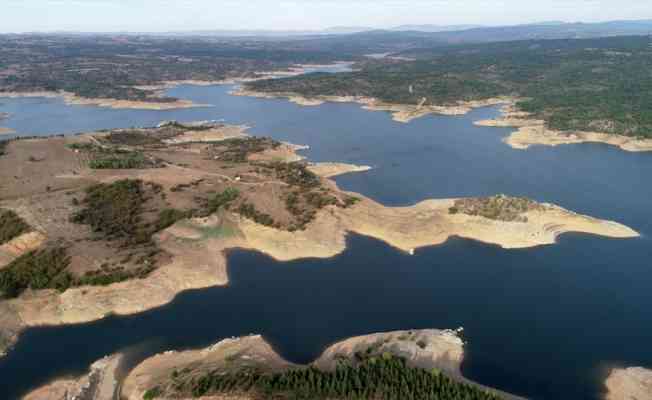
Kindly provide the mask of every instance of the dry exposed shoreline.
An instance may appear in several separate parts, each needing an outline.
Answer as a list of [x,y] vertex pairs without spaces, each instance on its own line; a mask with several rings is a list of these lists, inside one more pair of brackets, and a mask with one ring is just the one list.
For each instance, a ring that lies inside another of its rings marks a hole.
[[[310,257],[326,258],[339,254],[346,249],[346,236],[351,232],[374,237],[408,253],[414,253],[416,248],[444,243],[452,235],[495,244],[505,248],[522,248],[554,243],[558,235],[567,232],[581,232],[620,238],[637,237],[638,233],[623,225],[579,215],[548,203],[525,214],[527,222],[508,222],[457,213],[452,215],[449,210],[455,203],[454,199],[427,200],[409,207],[387,207],[357,193],[349,193],[360,200],[349,208],[328,207],[319,212],[316,219],[303,231],[290,232],[262,226],[235,214],[226,216],[234,225],[238,234],[225,237],[206,236],[202,232],[219,227],[223,221],[215,215],[208,218],[181,221],[156,236],[161,249],[171,255],[170,262],[154,271],[147,278],[116,283],[108,286],[81,287],[69,289],[63,293],[52,290],[28,291],[16,299],[0,302],[0,332],[6,341],[0,344],[0,351],[7,349],[23,329],[47,325],[73,324],[94,321],[111,314],[126,315],[144,311],[169,303],[181,291],[228,284],[226,250],[234,248],[243,248],[262,252],[278,260],[286,261]],[[367,170],[368,167],[336,163],[317,163],[309,167],[323,178],[343,173]],[[243,136],[246,126],[222,128],[208,139],[221,140],[227,137]],[[170,174],[170,170],[143,170],[133,177],[156,182]],[[294,152],[302,147],[285,144],[278,155],[289,160],[299,156]],[[203,171],[182,169],[187,172],[189,181],[200,178]],[[182,136],[180,140],[193,142],[199,138]],[[325,184],[339,190],[333,181],[325,180]],[[48,389],[56,392],[58,385]]]
[[352,194],[361,199],[356,205],[345,209],[331,208],[324,209],[305,231],[290,232],[262,226],[242,217],[232,216],[241,234],[226,238],[202,238],[202,231],[219,225],[221,221],[216,218],[185,221],[169,228],[156,237],[161,248],[173,256],[171,262],[156,270],[145,279],[127,281],[106,286],[72,288],[61,294],[53,290],[29,291],[16,299],[0,302],[0,310],[10,322],[4,322],[3,330],[14,333],[13,341],[22,329],[39,326],[82,323],[101,319],[110,314],[126,315],[144,311],[169,303],[181,291],[229,284],[225,251],[233,247],[260,251],[278,260],[287,261],[310,257],[325,258],[334,256],[346,250],[346,235],[351,232],[374,237],[408,253],[413,253],[417,248],[445,243],[452,235],[498,245],[506,249],[530,247],[554,243],[559,235],[568,232],[580,232],[616,238],[637,238],[638,233],[623,225],[576,214],[554,205],[544,204],[544,208],[526,212],[528,222],[506,222],[462,214],[450,214],[448,210],[454,203],[453,199],[428,200],[409,207],[387,207],[358,194]]
[[592,143],[601,143],[616,146],[625,151],[635,152],[652,151],[652,139],[641,139],[622,135],[583,131],[567,132],[558,131],[547,128],[545,122],[541,120],[534,119],[527,113],[516,110],[514,101],[502,106],[501,116],[491,120],[478,121],[474,123],[479,126],[502,127],[513,127],[518,129],[502,141],[516,149],[526,149],[533,145],[540,145],[555,146],[565,144]]
[[[528,222],[509,222],[458,213],[453,215],[449,211],[456,199],[427,200],[409,207],[387,207],[357,193],[348,193],[359,200],[356,205],[346,208],[330,206],[320,211],[314,221],[303,231],[290,232],[262,226],[235,214],[228,216],[238,235],[226,237],[205,237],[202,232],[219,227],[222,222],[218,217],[182,221],[159,234],[156,239],[161,249],[171,255],[171,260],[145,278],[101,286],[71,288],[62,293],[53,290],[27,291],[19,298],[0,302],[0,339],[0,352],[10,346],[20,331],[28,327],[82,323],[100,319],[109,314],[127,315],[137,313],[169,303],[181,291],[228,284],[228,278],[225,252],[233,247],[259,251],[281,261],[315,257],[324,258],[335,256],[346,249],[346,235],[351,232],[376,238],[410,254],[420,247],[442,244],[452,235],[493,244],[509,249],[530,247],[554,243],[559,235],[568,232],[579,232],[617,238],[637,237],[638,233],[624,225],[580,215],[553,205],[545,204],[524,214]],[[324,178],[324,184],[340,192],[334,182],[326,178],[344,173],[368,170],[369,167],[335,163],[318,163],[308,167]],[[31,236],[27,238],[19,237],[2,248],[9,261],[22,251],[38,246],[45,239]],[[243,125],[195,133],[205,139],[217,140],[245,135]],[[134,171],[132,178],[165,183],[170,173],[169,169]],[[277,149],[273,157],[290,161],[301,157],[295,153],[302,146],[286,144]],[[192,181],[211,174],[207,171],[186,169],[175,170],[178,179]],[[182,142],[198,140],[193,131],[179,137]]]
[[617,368],[612,370],[606,380],[605,385],[607,389],[606,400],[620,400],[624,399],[647,400],[652,400],[652,370],[639,367],[630,367],[628,368]]
[[463,115],[475,108],[483,107],[500,104],[512,101],[511,97],[499,97],[476,101],[461,101],[451,105],[434,106],[430,105],[415,105],[386,103],[373,98],[353,96],[321,96],[307,97],[289,92],[260,92],[247,89],[241,87],[231,92],[232,95],[262,98],[284,98],[293,103],[304,106],[317,106],[327,102],[346,103],[357,103],[362,105],[364,109],[372,111],[384,111],[392,114],[392,119],[398,122],[407,123],[413,120],[430,114],[451,115]]
[[123,356],[119,354],[112,356],[108,356],[93,363],[88,374],[78,377],[72,377],[68,379],[59,379],[38,388],[32,391],[23,397],[23,400],[58,400],[67,399],[106,400],[113,400],[119,389],[119,383],[116,374]]
[[[436,368],[455,380],[478,385],[463,378],[460,369],[464,354],[464,344],[455,331],[446,330],[427,329],[421,330],[399,331],[373,334],[349,338],[333,344],[324,350],[318,359],[309,364],[320,370],[329,371],[334,369],[339,358],[354,359],[356,351],[363,353],[370,348],[379,354],[386,352],[405,358],[409,366],[430,370]],[[170,380],[170,373],[174,370],[192,369],[192,374],[200,374],[218,368],[228,368],[227,365],[237,365],[239,359],[254,360],[258,363],[263,363],[277,373],[297,366],[282,359],[261,336],[253,335],[239,338],[225,339],[205,349],[179,352],[166,352],[146,359],[130,372],[123,385],[121,395],[128,400],[140,400],[148,389],[157,386],[163,388],[168,387]],[[487,390],[492,391],[511,399],[518,398],[481,386]]]
[[464,115],[476,108],[503,104],[501,115],[495,119],[474,122],[478,126],[501,127],[514,127],[519,129],[503,140],[514,149],[526,149],[533,145],[542,145],[555,146],[563,144],[590,143],[603,143],[619,147],[623,150],[634,152],[652,151],[652,139],[643,139],[615,134],[579,131],[569,132],[558,131],[547,128],[544,121],[532,118],[529,114],[516,110],[515,105],[518,99],[513,97],[499,97],[476,101],[461,101],[454,105],[440,106],[398,104],[384,103],[372,98],[348,96],[324,96],[306,97],[290,92],[260,92],[247,89],[242,87],[230,93],[239,96],[245,96],[261,98],[284,98],[293,103],[304,106],[315,106],[330,102],[345,102],[362,104],[364,109],[371,111],[383,111],[391,113],[394,121],[408,123],[415,119],[431,114],[448,115]]

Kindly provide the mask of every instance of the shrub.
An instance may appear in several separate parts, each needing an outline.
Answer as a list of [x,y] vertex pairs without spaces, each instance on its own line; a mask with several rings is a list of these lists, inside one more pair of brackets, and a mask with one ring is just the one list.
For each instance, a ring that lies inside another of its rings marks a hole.
[[73,284],[73,278],[66,270],[70,260],[65,247],[54,247],[43,250],[31,251],[16,259],[0,271],[0,296],[8,298],[18,297],[25,289],[55,289],[64,291]]
[[0,245],[10,241],[15,238],[27,232],[31,231],[31,227],[13,211],[4,209],[0,209]]

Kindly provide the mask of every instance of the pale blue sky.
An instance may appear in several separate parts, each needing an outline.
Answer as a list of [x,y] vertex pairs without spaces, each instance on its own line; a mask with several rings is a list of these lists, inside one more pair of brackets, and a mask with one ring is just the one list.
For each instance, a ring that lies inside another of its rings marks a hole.
[[355,26],[388,27],[406,24],[482,24],[491,25],[514,24],[551,20],[578,21],[598,21],[618,19],[652,19],[652,1],[648,0],[360,0],[250,0],[246,1],[226,0],[0,0],[0,32],[52,31],[57,30],[86,31],[151,31],[237,29],[255,29],[294,30],[317,29],[335,26]]

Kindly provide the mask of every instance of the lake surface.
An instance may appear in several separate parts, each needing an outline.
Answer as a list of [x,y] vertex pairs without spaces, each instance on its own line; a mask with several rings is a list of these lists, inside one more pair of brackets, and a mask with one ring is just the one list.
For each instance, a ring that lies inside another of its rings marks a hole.
[[503,193],[552,202],[575,211],[624,223],[643,233],[641,239],[615,240],[576,234],[563,235],[558,245],[511,251],[464,239],[451,239],[445,245],[421,249],[412,257],[370,238],[351,235],[347,251],[333,259],[280,263],[256,252],[234,251],[229,254],[231,285],[183,293],[167,306],[138,315],[118,317],[83,325],[28,330],[7,357],[0,360],[0,398],[14,398],[28,389],[65,373],[81,373],[97,358],[124,349],[131,349],[131,364],[158,351],[206,346],[228,336],[261,332],[286,359],[305,363],[316,357],[327,344],[350,336],[395,329],[464,327],[468,346],[463,371],[467,377],[497,388],[538,399],[599,399],[604,371],[610,366],[633,365],[652,367],[652,346],[648,343],[652,332],[652,243],[649,238],[652,231],[652,184],[652,153],[627,153],[606,145],[588,144],[514,150],[500,142],[510,129],[477,127],[471,122],[496,115],[497,108],[484,108],[460,117],[428,116],[407,124],[395,123],[387,113],[365,111],[355,104],[327,104],[317,107],[301,107],[283,100],[229,96],[232,86],[197,87],[179,86],[168,93],[214,107],[166,111],[114,110],[83,106],[67,106],[57,99],[0,99],[0,111],[14,114],[1,124],[24,134],[70,133],[110,127],[149,126],[168,119],[187,121],[224,118],[227,123],[252,125],[251,133],[312,146],[305,154],[313,161],[338,161],[372,165],[374,169],[366,173],[345,175],[336,180],[343,189],[360,192],[388,205],[408,205],[427,198],[491,195]]

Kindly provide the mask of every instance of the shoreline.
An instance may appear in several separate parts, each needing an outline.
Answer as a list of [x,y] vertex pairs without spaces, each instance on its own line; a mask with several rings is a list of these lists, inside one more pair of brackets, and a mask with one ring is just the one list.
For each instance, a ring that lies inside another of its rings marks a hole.
[[241,87],[229,93],[236,96],[241,96],[272,99],[284,99],[301,106],[317,106],[328,102],[339,103],[356,103],[361,104],[363,109],[370,111],[382,111],[391,113],[393,121],[404,123],[432,114],[453,116],[466,114],[474,109],[503,104],[501,115],[493,119],[477,121],[473,125],[488,127],[512,127],[518,129],[502,140],[504,143],[515,149],[523,150],[535,145],[555,146],[564,144],[601,143],[619,147],[622,151],[637,152],[643,152],[652,151],[652,139],[631,137],[623,135],[607,133],[582,131],[558,131],[547,128],[544,121],[531,118],[528,113],[515,110],[516,98],[507,96],[475,101],[459,101],[456,105],[440,106],[426,106],[385,103],[372,98],[349,96],[321,96],[307,97],[290,92],[259,92]]
[[[27,291],[16,299],[0,301],[0,354],[5,354],[25,328],[85,323],[103,319],[109,315],[131,315],[168,304],[180,293],[187,290],[227,285],[229,281],[226,251],[239,248],[263,253],[281,262],[306,258],[329,258],[346,251],[346,238],[350,232],[372,237],[408,254],[413,254],[417,248],[440,245],[454,236],[496,245],[506,249],[515,249],[554,244],[558,236],[567,232],[577,232],[615,238],[635,238],[640,234],[625,225],[581,215],[551,204],[540,204],[523,214],[526,222],[510,222],[450,212],[457,199],[433,199],[402,207],[387,207],[359,193],[341,191],[330,177],[346,173],[366,171],[371,167],[337,163],[314,163],[310,168],[322,178],[325,187],[356,198],[354,204],[347,208],[329,206],[321,210],[305,230],[292,232],[260,225],[249,219],[230,213],[225,216],[183,220],[156,235],[154,239],[162,250],[171,256],[170,260],[143,279],[134,279],[105,286],[87,286],[71,288],[62,293],[52,290]],[[301,157],[295,153],[304,146],[284,144],[275,154],[266,155],[292,161]],[[150,170],[139,171],[132,177],[154,182],[164,181],[169,170]],[[226,237],[205,236],[204,231],[219,228],[226,219],[238,234]],[[211,174],[203,170],[179,169],[180,178],[192,181]],[[227,129],[229,135],[242,135],[247,126],[234,126]],[[31,243],[40,243],[40,236],[34,240],[19,239],[23,250]]]
[[[198,104],[189,100],[181,99],[171,102],[151,102],[139,100],[127,100],[107,98],[88,98],[64,91],[19,91],[17,92],[0,92],[0,98],[21,98],[25,97],[62,98],[66,105],[86,105],[116,109],[130,109],[163,111],[168,110],[194,108],[213,107],[209,104]],[[284,70],[254,72],[255,77],[234,77],[218,80],[177,80],[163,81],[159,84],[147,85],[138,85],[132,86],[137,89],[154,91],[158,97],[164,97],[162,91],[182,85],[207,86],[231,84],[239,84],[261,80],[296,76],[304,74],[311,68],[328,67],[340,65],[350,65],[354,63],[341,61],[330,64],[297,64]],[[16,133],[12,130],[4,131],[0,127],[0,134]]]
[[516,110],[514,102],[509,102],[501,108],[501,115],[494,119],[477,121],[473,123],[478,126],[491,127],[510,127],[518,129],[503,139],[504,143],[515,149],[524,150],[535,145],[557,146],[566,144],[601,143],[618,147],[623,151],[636,152],[643,152],[652,151],[652,139],[638,138],[616,134],[582,131],[559,131],[547,128],[544,121],[532,118],[529,113]]
[[408,207],[386,207],[357,193],[351,193],[359,198],[359,203],[347,209],[324,209],[305,231],[289,232],[263,226],[242,217],[231,216],[236,222],[240,234],[235,237],[202,239],[201,231],[218,225],[220,221],[216,218],[185,220],[158,234],[156,240],[162,249],[171,254],[171,261],[143,279],[131,280],[110,285],[72,288],[62,293],[52,290],[28,291],[19,298],[0,302],[0,311],[6,314],[6,318],[15,317],[14,325],[5,326],[5,331],[14,335],[6,335],[6,349],[16,342],[21,331],[28,328],[86,323],[102,319],[109,315],[131,315],[168,304],[182,291],[229,285],[227,251],[236,248],[261,252],[278,261],[288,261],[306,258],[329,258],[346,251],[346,238],[349,232],[372,237],[409,254],[420,248],[442,244],[454,236],[496,245],[506,249],[518,249],[554,244],[560,234],[571,232],[592,234],[615,238],[635,238],[640,234],[621,224],[581,215],[550,204],[543,204],[545,209],[526,212],[529,222],[508,222],[461,214],[450,215],[448,210],[454,203],[453,199],[427,200]]
[[72,399],[103,400],[109,400],[114,399],[119,389],[120,384],[117,374],[123,359],[123,354],[109,355],[91,364],[87,373],[83,375],[66,378],[58,378],[46,384],[32,390],[21,398],[23,400],[49,400]]
[[355,96],[318,96],[308,97],[290,92],[261,92],[240,87],[230,92],[231,95],[238,96],[274,99],[284,99],[301,106],[317,106],[328,102],[337,103],[356,103],[361,105],[363,109],[370,111],[381,111],[388,112],[392,115],[392,119],[397,122],[408,123],[415,119],[432,114],[455,116],[456,115],[464,115],[476,108],[484,107],[508,103],[514,100],[512,97],[496,97],[483,100],[467,101],[458,101],[456,104],[436,106],[430,105],[418,105],[387,103],[378,100],[374,98]]

